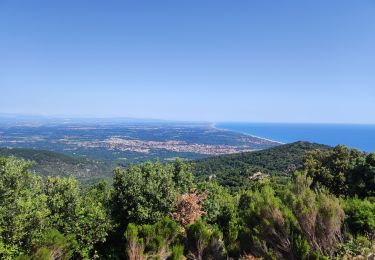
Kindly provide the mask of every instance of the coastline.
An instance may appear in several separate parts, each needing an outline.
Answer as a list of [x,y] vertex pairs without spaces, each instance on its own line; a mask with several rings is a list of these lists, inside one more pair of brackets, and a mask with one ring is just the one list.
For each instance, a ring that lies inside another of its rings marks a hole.
[[[284,143],[290,143],[300,141],[304,141],[328,145],[334,147],[341,144],[351,148],[363,151],[370,153],[375,151],[375,143],[374,139],[375,133],[375,125],[369,124],[313,124],[297,123],[293,124],[289,123],[284,124],[278,123],[233,123],[217,122],[211,125],[217,129],[222,129],[240,133],[247,135],[256,137],[273,142],[281,144]],[[263,138],[262,135],[266,135],[271,138]],[[253,130],[256,135],[252,134]],[[280,142],[274,140],[282,140]]]
[[220,128],[216,126],[216,123],[212,123],[211,122],[210,127],[217,130],[221,130],[234,132],[239,133],[252,137],[256,138],[270,142],[275,143],[280,145],[287,144],[282,142],[270,139],[263,137],[258,136],[251,134],[240,131],[235,131],[231,129],[224,128]]

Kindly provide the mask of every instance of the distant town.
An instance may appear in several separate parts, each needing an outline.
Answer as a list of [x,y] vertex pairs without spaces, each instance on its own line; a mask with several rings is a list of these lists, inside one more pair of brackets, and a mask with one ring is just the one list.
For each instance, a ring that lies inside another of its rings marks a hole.
[[250,146],[238,146],[224,145],[194,144],[189,144],[184,141],[173,140],[163,141],[146,141],[134,139],[127,139],[115,136],[107,139],[103,141],[67,141],[66,143],[70,145],[75,145],[79,147],[90,148],[102,148],[110,150],[115,150],[142,153],[150,153],[150,150],[157,149],[162,149],[175,152],[182,153],[195,153],[207,155],[218,155],[236,153],[240,152],[253,151]]
[[158,158],[162,160],[177,157],[193,159],[216,155],[230,154],[258,150],[278,145],[278,143],[268,140],[231,131],[216,128],[211,124],[165,123],[152,122],[122,123],[107,123],[93,122],[77,124],[78,123],[57,122],[51,125],[40,122],[27,121],[15,124],[2,120],[3,124],[0,124],[0,146],[12,148],[22,148],[41,149],[64,153],[70,155],[77,155],[97,159],[121,159],[141,161]]

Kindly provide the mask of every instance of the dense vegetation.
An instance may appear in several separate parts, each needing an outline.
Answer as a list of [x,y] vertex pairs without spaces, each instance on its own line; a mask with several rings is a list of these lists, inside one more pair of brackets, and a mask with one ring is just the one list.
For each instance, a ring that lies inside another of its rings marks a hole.
[[[236,189],[248,185],[249,183],[248,177],[257,172],[261,172],[275,176],[288,176],[303,164],[303,157],[306,152],[315,149],[328,149],[329,147],[322,145],[305,142],[298,142],[290,144],[282,145],[276,147],[254,152],[243,153],[211,157],[204,159],[191,161],[194,166],[194,175],[200,180],[204,180],[213,175],[220,184]],[[82,185],[86,186],[94,183],[101,179],[106,178],[111,184],[112,169],[118,164],[126,166],[130,163],[107,160],[95,160],[82,157],[74,157],[63,154],[45,150],[26,149],[16,148],[0,148],[0,156],[7,157],[12,156],[34,162],[29,169],[34,171],[39,175],[44,177],[49,176],[74,177],[79,180]]]
[[327,150],[331,148],[324,145],[306,142],[298,142],[290,144],[282,145],[267,149],[254,152],[240,153],[213,157],[197,160],[195,162],[194,172],[198,179],[202,180],[215,178],[220,184],[233,188],[237,188],[245,186],[249,184],[249,177],[255,173],[260,172],[274,176],[289,176],[296,170],[303,166],[303,159],[306,152],[317,149],[322,150]]
[[[212,180],[194,179],[192,165],[180,160],[167,164],[149,162],[125,168],[114,169],[113,186],[101,182],[83,189],[75,179],[54,176],[43,179],[28,170],[29,163],[15,158],[0,158],[0,259],[127,259],[135,260],[148,259],[256,259],[352,259],[360,256],[364,257],[375,251],[375,209],[374,192],[375,170],[375,154],[367,154],[340,146],[333,149],[313,150],[308,152],[284,184],[274,182],[272,178],[253,179],[236,190]],[[276,167],[265,163],[272,161],[271,155],[265,155],[264,169]],[[293,159],[284,164],[280,161],[276,165],[285,165],[287,170]],[[290,153],[287,158],[301,158]]]
[[10,156],[34,162],[30,167],[30,170],[34,171],[39,175],[44,177],[49,176],[74,177],[85,185],[87,185],[103,178],[110,178],[114,162],[95,160],[93,160],[81,157],[76,157],[68,156],[63,154],[45,150],[41,150],[17,148],[0,148],[0,157],[10,157]]

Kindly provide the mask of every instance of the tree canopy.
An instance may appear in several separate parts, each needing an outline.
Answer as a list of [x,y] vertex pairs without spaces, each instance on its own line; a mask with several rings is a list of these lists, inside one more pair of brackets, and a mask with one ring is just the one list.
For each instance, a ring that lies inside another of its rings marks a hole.
[[115,169],[112,186],[103,181],[83,188],[75,178],[56,176],[41,178],[31,171],[29,162],[13,158],[0,158],[0,259],[129,259],[133,260],[154,259],[350,259],[364,257],[375,251],[375,226],[374,175],[375,159],[374,154],[367,154],[341,146],[331,149],[310,150],[306,154],[301,166],[281,182],[271,178],[250,178],[236,189],[215,178],[203,179],[194,177],[192,165],[179,159],[172,163],[151,162]]

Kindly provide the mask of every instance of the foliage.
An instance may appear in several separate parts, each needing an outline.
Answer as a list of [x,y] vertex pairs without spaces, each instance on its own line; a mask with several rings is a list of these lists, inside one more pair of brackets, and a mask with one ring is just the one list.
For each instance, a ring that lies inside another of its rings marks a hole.
[[356,195],[361,198],[368,197],[375,197],[375,153],[369,153],[365,158],[361,157],[357,160],[355,170],[349,175],[349,181],[350,195],[352,196]]
[[321,185],[328,188],[330,192],[338,196],[352,196],[356,195],[362,198],[369,196],[374,196],[375,192],[375,155],[373,154],[366,155],[366,154],[354,149],[350,149],[342,145],[340,145],[331,150],[315,150],[307,153],[304,162],[304,170],[307,174],[309,176],[313,178],[313,185],[316,186]]
[[193,191],[194,192],[179,195],[177,201],[175,209],[172,215],[173,219],[177,221],[180,225],[185,226],[192,224],[198,219],[205,213],[202,209],[202,205],[206,197],[205,193],[200,193]]
[[24,254],[30,251],[34,240],[41,236],[45,229],[47,228],[49,211],[46,206],[47,197],[43,192],[41,179],[31,174],[27,169],[31,165],[24,161],[17,160],[13,158],[5,159],[0,159],[0,259],[11,259],[20,254]]
[[242,194],[239,204],[239,214],[243,223],[243,232],[241,236],[241,246],[245,251],[246,253],[250,253],[256,256],[265,256],[268,258],[273,258],[294,259],[295,257],[292,250],[293,246],[290,234],[291,226],[294,220],[291,213],[282,203],[280,199],[276,197],[272,188],[265,185],[260,191],[248,191]]
[[356,197],[352,198],[343,201],[346,217],[345,221],[350,231],[354,234],[370,235],[375,235],[375,203],[368,200],[362,200]]
[[70,177],[76,177],[83,185],[87,186],[91,183],[93,183],[103,178],[109,179],[115,162],[94,160],[83,157],[74,157],[63,154],[45,150],[40,150],[20,148],[0,148],[0,156],[8,157],[13,156],[17,158],[33,162],[30,166],[30,169],[34,171],[39,175],[43,177],[51,176]]
[[228,251],[233,253],[238,250],[238,244],[236,241],[238,236],[239,228],[238,220],[237,207],[238,201],[237,196],[232,196],[229,191],[229,190],[215,182],[211,181],[212,182],[203,182],[198,185],[198,189],[205,193],[207,197],[204,201],[203,206],[203,211],[207,213],[202,217],[206,222],[212,225],[217,225],[223,233],[224,240]]
[[34,259],[44,260],[55,259],[70,259],[73,254],[74,248],[77,242],[75,241],[73,235],[67,238],[58,231],[54,229],[48,228],[45,232],[43,236],[37,241],[36,249],[31,258]]
[[198,179],[205,180],[212,178],[216,179],[219,184],[236,190],[246,187],[250,183],[249,178],[252,175],[257,172],[267,173],[273,176],[282,176],[289,175],[303,166],[303,159],[306,152],[316,149],[327,150],[328,146],[305,142],[298,142],[290,144],[282,145],[260,151],[234,154],[218,156],[201,159],[194,161],[194,172]]
[[127,243],[126,248],[128,259],[133,260],[139,260],[143,259],[144,249],[144,241],[138,237],[139,232],[138,229],[137,225],[130,223],[127,228],[124,235],[126,239]]
[[179,260],[184,259],[184,246],[179,244],[177,244],[173,246],[171,250],[171,259],[174,260]]
[[152,225],[148,224],[142,225],[138,225],[131,223],[128,226],[125,232],[127,254],[129,259],[147,259],[151,258],[158,259],[165,259],[170,256],[177,257],[181,256],[181,250],[183,253],[183,247],[178,244],[171,246],[175,243],[180,231],[178,224],[172,220],[167,218],[165,218]]
[[[273,176],[256,181],[245,178],[248,182],[240,189],[221,185],[220,177],[225,182],[226,175],[206,181],[194,182],[191,165],[180,160],[167,164],[157,163],[145,163],[115,170],[113,186],[103,181],[82,189],[77,179],[56,177],[40,178],[29,170],[30,163],[13,158],[0,158],[0,259],[9,259],[195,259],[350,259],[366,255],[374,249],[374,197],[371,189],[375,156],[338,146],[333,150],[313,151],[307,154],[304,167],[288,176]],[[298,152],[311,145],[303,143],[289,145]],[[281,152],[277,150],[261,156],[268,163],[272,155]],[[284,154],[288,158],[299,158],[300,154],[294,155]],[[269,165],[283,165],[277,161]]]
[[80,193],[78,183],[76,179],[71,178],[49,177],[48,178],[45,185],[45,193],[49,199],[48,200],[47,205],[50,212],[49,216],[49,220],[52,226],[58,230],[61,230],[61,232],[69,234],[74,232],[75,228],[75,222],[77,219],[77,212],[79,211],[80,203]]
[[188,257],[192,259],[202,260],[203,259],[226,259],[226,255],[225,248],[224,244],[222,240],[222,234],[217,227],[213,228],[211,227],[202,220],[198,220],[193,224],[187,227],[186,234],[187,232],[187,239]]
[[322,254],[328,255],[332,255],[335,249],[337,243],[341,238],[341,228],[344,217],[344,213],[339,203],[338,199],[324,191],[321,191],[317,193],[310,189],[312,183],[312,179],[303,174],[296,174],[294,181],[290,185],[285,199],[289,209],[291,209],[299,224],[299,228],[313,250]]
[[[64,236],[76,239],[78,243],[72,243],[74,255],[88,257],[94,254],[94,244],[105,240],[110,226],[110,221],[104,208],[97,198],[88,193],[81,193],[78,186],[78,182],[74,179],[68,178],[50,177],[43,183],[42,179],[34,175],[27,170],[29,163],[16,159],[0,159],[0,255],[2,259],[13,258],[17,256],[30,254],[35,244],[40,245],[41,241],[46,241],[45,237],[60,239],[58,234],[52,232],[51,228],[57,230]],[[50,246],[42,244],[38,253],[43,255],[53,251]]]
[[354,238],[350,237],[345,243],[342,243],[338,244],[338,249],[335,256],[336,259],[342,259],[346,260],[353,259],[356,257],[356,259],[364,259],[371,253],[375,252],[375,241],[370,241],[367,237],[363,236],[358,236]]
[[114,203],[116,204],[117,214],[123,223],[133,223],[140,224],[156,222],[171,213],[176,204],[178,194],[190,188],[192,184],[191,172],[188,171],[188,167],[178,160],[175,165],[165,165],[158,162],[153,164],[149,162],[124,169],[119,168],[115,170],[114,179]]
[[51,213],[49,216],[50,226],[67,235],[74,235],[78,242],[78,247],[76,248],[76,252],[83,257],[88,257],[93,254],[93,250],[94,244],[105,241],[108,232],[111,227],[110,220],[106,211],[102,204],[98,199],[93,189],[88,192],[81,194],[79,188],[77,180],[71,178],[49,177],[47,180],[45,188],[45,192],[48,198],[47,206]]
[[193,169],[191,165],[186,163],[181,159],[177,158],[174,163],[173,166],[173,180],[177,188],[179,193],[188,193],[193,187],[193,183],[194,179],[193,172],[192,174]]

